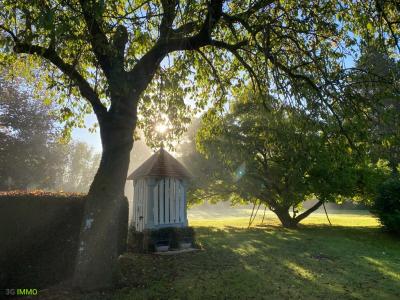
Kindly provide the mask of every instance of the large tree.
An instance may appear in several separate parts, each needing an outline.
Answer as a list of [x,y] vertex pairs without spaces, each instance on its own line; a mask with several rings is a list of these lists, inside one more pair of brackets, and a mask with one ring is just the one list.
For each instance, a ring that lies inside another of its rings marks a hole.
[[[32,55],[31,67],[37,65],[36,76],[42,76],[46,86],[59,91],[58,100],[66,106],[62,112],[69,126],[76,124],[79,113],[93,110],[98,119],[103,150],[100,166],[91,186],[86,204],[74,282],[79,287],[89,289],[108,286],[112,280],[110,272],[118,257],[118,231],[125,231],[118,224],[119,211],[123,205],[123,190],[129,163],[129,153],[133,144],[133,133],[138,121],[138,106],[144,111],[150,107],[164,110],[173,125],[180,129],[180,119],[186,119],[185,94],[195,98],[199,107],[204,106],[212,95],[221,106],[227,96],[231,85],[251,80],[259,90],[275,89],[277,94],[285,94],[289,99],[305,103],[302,91],[303,84],[309,85],[315,93],[308,103],[309,109],[317,109],[321,115],[334,114],[339,127],[342,119],[335,111],[335,103],[340,103],[337,93],[338,75],[347,52],[351,52],[360,35],[379,34],[391,44],[397,43],[398,22],[395,12],[399,9],[395,1],[371,1],[371,5],[358,5],[352,1],[275,1],[271,0],[229,1],[218,0],[196,1],[163,0],[159,1],[101,1],[89,0],[29,1],[5,0],[0,3],[1,59],[6,62]],[[377,18],[383,20],[374,28]],[[153,115],[145,113],[142,119]],[[80,103],[80,97],[88,101]]]
[[[212,169],[207,185],[200,187],[200,192],[227,198],[240,198],[246,201],[263,203],[276,214],[284,227],[294,227],[305,218],[327,201],[333,201],[339,196],[353,197],[357,191],[357,155],[351,151],[343,137],[330,128],[329,122],[319,120],[300,110],[286,105],[270,103],[273,110],[267,111],[262,104],[269,100],[260,101],[260,96],[244,93],[231,105],[231,109],[221,117],[210,111],[202,118],[202,125],[197,136],[198,149],[209,159],[220,162],[221,167]],[[301,212],[303,201],[316,198],[318,200],[313,206]]]

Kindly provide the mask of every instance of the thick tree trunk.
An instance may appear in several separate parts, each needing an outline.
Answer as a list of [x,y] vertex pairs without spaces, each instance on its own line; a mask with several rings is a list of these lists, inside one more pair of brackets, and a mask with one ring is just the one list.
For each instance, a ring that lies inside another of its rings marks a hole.
[[283,227],[288,228],[296,228],[299,221],[298,221],[290,216],[289,212],[289,208],[278,208],[280,209],[275,209],[274,212],[277,216],[281,222]]
[[300,214],[295,217],[292,217],[289,213],[289,208],[277,208],[273,211],[277,216],[281,222],[283,227],[288,228],[296,228],[299,222],[306,218],[307,217],[313,212],[319,208],[324,202],[323,200],[320,200],[317,202],[311,207],[307,210]]
[[73,282],[74,287],[84,290],[106,289],[111,287],[113,271],[117,261],[118,257],[125,248],[128,223],[128,207],[127,200],[124,196],[124,190],[129,163],[130,152],[133,145],[133,137],[134,123],[130,120],[124,122],[108,121],[99,122],[103,149],[100,165],[87,197],[81,228],[79,245]]

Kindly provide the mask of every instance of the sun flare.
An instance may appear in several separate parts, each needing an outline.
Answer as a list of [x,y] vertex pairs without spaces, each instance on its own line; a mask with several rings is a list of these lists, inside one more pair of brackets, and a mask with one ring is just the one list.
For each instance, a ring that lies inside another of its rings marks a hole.
[[157,124],[155,129],[156,129],[157,132],[161,133],[165,133],[167,131],[168,127],[167,125],[163,124]]

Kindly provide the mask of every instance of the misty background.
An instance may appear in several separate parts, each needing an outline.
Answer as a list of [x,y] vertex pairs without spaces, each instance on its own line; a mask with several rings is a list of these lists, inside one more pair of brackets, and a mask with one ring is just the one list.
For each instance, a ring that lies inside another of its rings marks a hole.
[[[0,76],[0,191],[21,190],[36,190],[87,193],[98,167],[101,156],[101,146],[98,131],[89,130],[94,121],[90,114],[79,128],[72,130],[70,138],[65,138],[59,112],[62,108],[53,103],[46,103],[19,79],[10,80]],[[174,149],[168,149],[190,172],[193,176],[191,185],[194,189],[203,182],[207,182],[206,177],[210,173],[208,169],[215,167],[215,162],[208,161],[197,152],[195,144],[195,137],[200,124],[199,118],[194,118],[185,133],[176,141]],[[218,201],[198,198],[189,191],[188,200],[190,206],[189,217],[202,218],[202,217],[217,218],[226,216],[245,217],[251,215],[252,205],[240,203],[232,207],[230,199],[219,198]],[[128,175],[138,167],[155,152],[147,146],[142,132],[139,131],[132,150]],[[129,202],[133,202],[133,181],[127,181],[125,187],[125,194],[128,198]],[[330,202],[327,206],[328,210],[341,209],[353,209],[352,205],[339,206]],[[309,202],[304,205],[309,206],[313,202]],[[259,213],[263,213],[263,205]]]

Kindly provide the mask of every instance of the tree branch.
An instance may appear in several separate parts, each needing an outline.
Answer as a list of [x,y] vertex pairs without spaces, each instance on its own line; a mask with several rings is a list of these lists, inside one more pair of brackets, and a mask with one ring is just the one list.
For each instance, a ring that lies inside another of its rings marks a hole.
[[19,53],[31,54],[35,54],[41,57],[46,59],[52,63],[57,67],[75,83],[76,83],[83,97],[87,99],[92,106],[94,111],[99,118],[108,111],[105,106],[101,102],[98,96],[89,84],[77,70],[72,66],[64,62],[60,56],[56,53],[54,49],[50,49],[35,45],[32,45],[16,41],[16,45],[14,47],[14,52]]
[[210,44],[216,47],[225,49],[231,52],[245,68],[249,74],[253,84],[253,86],[257,86],[258,90],[262,93],[262,90],[261,83],[258,78],[252,67],[251,67],[239,53],[237,50],[243,45],[247,45],[247,41],[243,41],[233,45],[225,43],[225,42],[213,40]]
[[275,2],[274,0],[260,0],[252,5],[249,9],[244,12],[238,14],[232,17],[240,18],[245,16],[248,17],[250,16],[259,10]]
[[[388,17],[385,11],[385,3],[380,1],[376,1],[376,5],[378,12],[380,12],[383,19],[386,23],[388,27],[394,41],[394,43],[400,53],[400,47],[399,38],[396,33],[394,29],[392,28],[392,24],[395,24],[399,22],[393,22],[389,21]],[[400,5],[397,5],[397,9],[400,13]]]
[[352,140],[347,133],[343,126],[342,122],[332,106],[324,97],[319,87],[314,83],[312,79],[305,75],[292,72],[289,68],[278,61],[274,56],[270,55],[269,55],[268,59],[277,67],[286,73],[290,78],[294,79],[298,79],[302,80],[315,91],[322,102],[326,105],[333,116],[336,120],[339,126],[341,133],[345,136],[351,147],[357,151],[358,151],[358,149],[355,145]]
[[243,12],[234,15],[230,15],[225,13],[222,14],[223,18],[229,23],[237,22],[241,24],[248,32],[253,34],[255,28],[248,23],[244,18],[248,18],[255,13],[261,9],[266,7],[274,2],[274,0],[260,0],[252,5],[250,8]]
[[5,25],[0,24],[0,28],[2,29],[10,35],[13,39],[15,42],[17,39],[17,38],[13,31],[12,31],[4,26]]
[[296,217],[294,219],[298,222],[299,222],[310,215],[310,214],[318,209],[324,202],[323,200],[320,200],[310,208],[304,212],[300,214]]
[[178,2],[177,0],[162,0],[161,3],[163,10],[163,17],[161,21],[160,28],[160,38],[162,39],[167,38],[169,34],[172,30],[172,25],[176,15],[176,9],[175,9]]
[[[208,6],[207,16],[199,32],[195,35],[190,37],[168,38],[169,39],[160,38],[157,42],[138,62],[132,70],[128,74],[130,82],[135,82],[133,89],[135,93],[140,93],[144,90],[148,83],[153,77],[163,58],[170,52],[182,50],[195,50],[199,48],[210,44],[211,40],[211,33],[214,28],[221,17],[223,0],[211,0],[211,2]],[[166,25],[168,21],[164,21]]]
[[204,53],[199,49],[195,50],[197,51],[210,67],[212,71],[214,77],[218,82],[222,91],[222,93],[220,99],[219,98],[218,102],[222,103],[223,96],[227,94],[226,93],[225,88],[219,75],[218,72],[212,63]]
[[94,53],[97,59],[107,78],[109,79],[111,78],[112,64],[110,57],[112,57],[110,50],[110,44],[107,38],[95,16],[96,8],[95,6],[90,4],[90,1],[86,0],[79,0],[82,10],[85,21],[90,37],[89,39]]
[[172,32],[175,36],[180,37],[178,36],[182,37],[185,36],[185,35],[193,32],[196,27],[197,22],[188,22],[177,28],[172,30]]
[[128,33],[126,27],[120,24],[117,28],[113,37],[112,44],[116,52],[115,51],[115,56],[114,60],[116,63],[114,67],[118,67],[119,70],[124,70],[124,56],[125,46],[128,40]]
[[214,77],[218,82],[223,90],[225,90],[224,89],[221,78],[220,77],[217,71],[212,63],[204,53],[199,49],[195,50],[197,51],[210,67],[214,76]]
[[222,8],[223,0],[211,0],[211,2],[208,6],[208,9],[206,19],[197,35],[197,38],[204,40],[202,41],[210,40],[212,31],[215,27],[222,15]]

